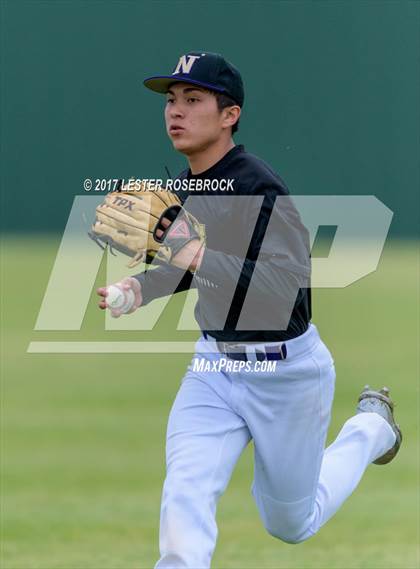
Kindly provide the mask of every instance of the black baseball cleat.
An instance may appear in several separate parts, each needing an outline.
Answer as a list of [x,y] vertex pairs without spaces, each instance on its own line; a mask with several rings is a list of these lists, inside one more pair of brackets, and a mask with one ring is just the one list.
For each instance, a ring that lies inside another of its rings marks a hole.
[[369,385],[366,385],[358,399],[357,413],[372,412],[379,414],[387,421],[393,430],[396,436],[396,441],[393,447],[375,461],[374,464],[383,465],[389,463],[396,455],[401,445],[402,439],[402,434],[399,426],[395,421],[393,414],[394,404],[389,395],[389,389],[385,387],[378,391],[371,389]]

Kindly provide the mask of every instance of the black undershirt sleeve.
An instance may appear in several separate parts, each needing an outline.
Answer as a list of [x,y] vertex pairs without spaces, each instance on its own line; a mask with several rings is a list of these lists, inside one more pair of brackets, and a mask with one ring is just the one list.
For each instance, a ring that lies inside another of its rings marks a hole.
[[180,269],[171,265],[162,265],[134,276],[140,283],[142,287],[143,305],[146,305],[153,300],[159,298],[187,290],[196,286],[193,280],[193,276],[191,272]]

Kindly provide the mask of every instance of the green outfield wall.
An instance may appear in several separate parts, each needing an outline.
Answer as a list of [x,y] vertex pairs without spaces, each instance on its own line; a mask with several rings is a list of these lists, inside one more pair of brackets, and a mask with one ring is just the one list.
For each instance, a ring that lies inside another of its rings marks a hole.
[[[420,3],[415,1],[176,1],[43,1],[1,0],[1,178],[3,198],[2,228],[9,231],[62,232],[75,195],[84,193],[83,180],[134,176],[166,178],[165,164],[173,175],[185,166],[184,158],[173,151],[164,130],[162,97],[142,88],[143,77],[172,69],[181,53],[193,50],[220,51],[240,68],[245,82],[246,101],[237,142],[270,162],[285,180],[294,194],[375,194],[395,213],[390,235],[411,237],[419,233],[419,45]],[[36,195],[36,201],[23,198]]]

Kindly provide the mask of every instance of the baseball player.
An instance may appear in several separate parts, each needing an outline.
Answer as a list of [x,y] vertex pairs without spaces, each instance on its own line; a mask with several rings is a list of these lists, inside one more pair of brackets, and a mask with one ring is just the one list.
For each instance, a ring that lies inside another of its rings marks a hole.
[[[113,285],[131,293],[131,301],[121,309],[110,309],[113,316],[128,314],[159,297],[196,287],[199,294],[195,314],[202,333],[196,345],[196,352],[180,386],[169,417],[166,445],[166,476],[161,503],[160,558],[155,568],[209,568],[217,539],[216,506],[229,481],[238,458],[252,439],[254,443],[255,470],[252,491],[262,521],[269,534],[291,544],[309,539],[331,518],[358,484],[369,463],[386,464],[397,454],[403,436],[393,417],[393,405],[386,387],[377,392],[366,385],[359,398],[356,414],[347,420],[333,444],[325,448],[334,390],[335,375],[334,362],[311,319],[310,262],[308,236],[282,179],[264,162],[234,143],[232,136],[237,130],[244,99],[243,83],[239,71],[219,54],[194,52],[181,56],[172,73],[150,77],[144,81],[146,88],[166,95],[165,117],[167,132],[175,148],[187,157],[188,167],[177,180],[192,182],[209,180],[221,182],[199,194],[187,190],[182,198],[185,208],[206,228],[205,240],[195,235],[167,263]],[[171,227],[173,220],[164,218],[156,236],[162,238]],[[101,309],[108,308],[106,287],[98,289]],[[229,196],[221,180],[234,180]],[[274,361],[275,369],[263,366]]]

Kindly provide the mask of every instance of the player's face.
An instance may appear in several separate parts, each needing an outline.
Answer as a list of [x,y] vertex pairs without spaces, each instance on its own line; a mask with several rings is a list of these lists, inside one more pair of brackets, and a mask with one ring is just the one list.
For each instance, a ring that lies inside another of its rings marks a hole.
[[204,151],[210,146],[219,140],[226,127],[224,123],[224,114],[219,111],[215,96],[191,84],[178,83],[171,86],[167,94],[167,101],[165,109],[165,117],[167,133],[176,149],[187,155]]

